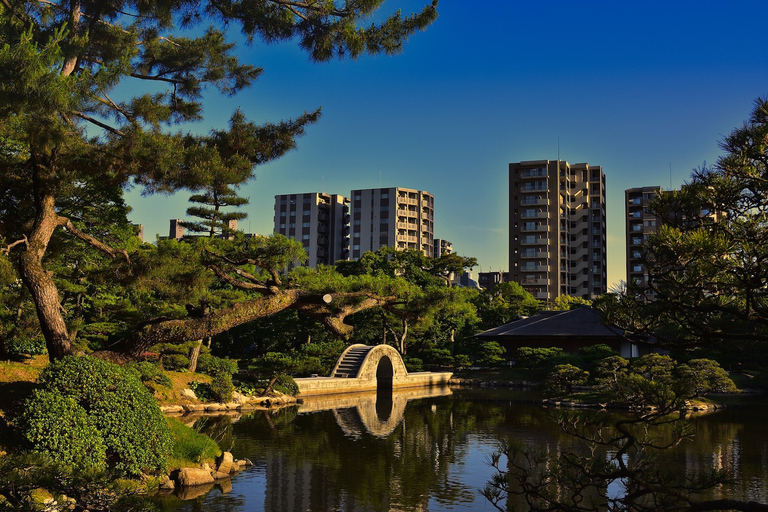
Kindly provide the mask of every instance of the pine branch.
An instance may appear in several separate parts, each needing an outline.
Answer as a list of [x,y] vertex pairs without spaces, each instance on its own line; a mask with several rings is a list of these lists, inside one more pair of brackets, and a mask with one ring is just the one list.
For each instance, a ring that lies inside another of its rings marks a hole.
[[95,238],[81,231],[66,217],[59,217],[59,224],[66,229],[76,237],[94,247],[114,259],[120,256],[124,257],[126,261],[130,264],[130,259],[126,250],[124,249],[115,249],[107,245]]
[[28,240],[26,236],[27,235],[23,235],[23,238],[14,242],[3,248],[0,248],[0,253],[7,254],[5,255],[9,254],[12,249],[16,246],[20,244],[24,244],[26,245],[28,244]]

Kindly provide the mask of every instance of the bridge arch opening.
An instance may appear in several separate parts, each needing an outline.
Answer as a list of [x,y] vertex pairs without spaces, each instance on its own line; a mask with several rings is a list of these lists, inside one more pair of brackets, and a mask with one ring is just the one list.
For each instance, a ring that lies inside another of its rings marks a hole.
[[382,391],[391,391],[393,387],[394,369],[392,361],[388,356],[384,356],[379,360],[376,371],[377,390]]

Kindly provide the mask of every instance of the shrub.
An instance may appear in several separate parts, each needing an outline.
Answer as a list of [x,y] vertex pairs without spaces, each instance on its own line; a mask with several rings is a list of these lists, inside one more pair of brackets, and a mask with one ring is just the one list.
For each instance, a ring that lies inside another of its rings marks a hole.
[[438,348],[430,348],[422,352],[423,359],[427,364],[434,365],[451,365],[454,363],[454,359],[449,349],[445,348],[442,349]]
[[671,384],[673,380],[673,373],[676,363],[669,355],[651,353],[643,356],[632,362],[630,370],[643,376],[650,380],[667,384]]
[[424,370],[423,362],[420,358],[407,356],[403,358],[403,360],[406,367],[407,371],[412,372],[419,372]]
[[578,355],[566,354],[560,354],[545,360],[543,366],[547,372],[551,372],[556,366],[568,364],[583,369],[587,369],[587,365],[582,357]]
[[[85,411],[91,423],[101,435],[106,451],[107,466],[122,474],[137,475],[145,471],[164,471],[171,444],[168,427],[156,401],[139,379],[137,371],[88,356],[77,357],[69,356],[48,365],[40,374],[39,382],[43,390],[70,399]],[[34,407],[36,403],[30,402],[26,409]],[[65,449],[60,444],[55,450]]]
[[85,410],[71,397],[44,390],[36,390],[26,405],[25,410],[21,417],[20,426],[26,440],[32,444],[34,452],[50,456],[53,460],[73,468],[86,471],[102,471],[106,469],[106,448],[101,433]]
[[677,367],[677,375],[684,387],[695,397],[711,392],[736,392],[737,388],[727,373],[716,361],[709,359],[694,359]]
[[17,337],[9,337],[6,342],[6,350],[9,355],[18,355],[25,354],[34,356],[35,355],[41,355],[47,353],[45,339],[41,336],[19,336]]
[[232,375],[229,373],[220,371],[213,375],[210,385],[211,392],[213,396],[214,401],[225,403],[231,401],[233,397],[234,387],[232,380]]
[[575,385],[582,385],[586,383],[590,373],[573,365],[567,364],[562,365],[558,365],[548,374],[544,384],[545,390],[551,393],[555,393],[570,392]]
[[220,358],[209,354],[201,354],[198,358],[197,371],[209,375],[213,375],[219,372],[229,373],[231,375],[237,373],[238,369],[238,364],[236,360]]
[[594,369],[597,362],[613,356],[619,356],[619,353],[614,350],[607,344],[598,344],[590,346],[583,347],[578,350],[578,354],[581,358],[584,366],[580,366],[591,371]]
[[159,366],[148,361],[142,361],[140,362],[131,362],[126,366],[135,370],[139,373],[139,378],[143,384],[152,390],[151,383],[172,388],[172,382]]
[[161,362],[163,369],[170,371],[181,371],[185,370],[189,368],[190,361],[188,357],[184,355],[180,354],[163,354],[161,357]]
[[555,347],[544,348],[521,347],[516,350],[515,357],[516,366],[524,368],[536,368],[543,367],[547,360],[551,359],[551,358],[564,355],[563,349]]
[[292,377],[284,374],[277,377],[273,385],[273,389],[280,392],[291,396],[295,396],[299,394],[299,389],[298,385]]
[[489,342],[485,342],[481,344],[477,353],[477,365],[492,367],[499,366],[505,362],[504,358],[502,357],[506,350],[494,340]]

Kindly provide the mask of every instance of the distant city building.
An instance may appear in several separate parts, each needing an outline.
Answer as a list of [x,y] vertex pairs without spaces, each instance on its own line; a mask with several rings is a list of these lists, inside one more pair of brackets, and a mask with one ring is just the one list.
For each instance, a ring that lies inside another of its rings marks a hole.
[[456,276],[452,273],[451,282],[452,286],[480,289],[478,282],[474,279],[473,273],[469,271],[465,271],[460,274]]
[[571,164],[562,160],[540,160],[509,163],[509,266],[510,280],[519,283],[537,299],[551,301],[561,295],[595,298],[607,291],[606,224],[606,195],[605,178],[601,167],[585,163]]
[[420,250],[427,256],[434,256],[434,196],[428,192],[402,188],[356,189],[351,192],[351,257],[358,260],[366,251],[375,251],[384,246],[392,246],[399,250],[408,248]]
[[478,283],[481,288],[491,291],[495,288],[495,286],[505,281],[505,278],[508,278],[508,273],[503,272],[496,272],[491,271],[487,272],[480,272],[478,275]]
[[186,230],[181,224],[183,221],[180,219],[171,219],[170,222],[169,238],[172,239],[180,240],[184,237]]
[[626,283],[644,284],[648,282],[648,273],[641,260],[643,243],[647,240],[650,235],[656,232],[659,219],[654,215],[648,212],[647,203],[663,192],[660,186],[647,186],[625,190],[626,244]]
[[313,268],[320,264],[332,265],[339,260],[349,259],[349,199],[343,196],[320,193],[304,193],[302,194],[287,194],[275,196],[274,232],[299,241],[303,244],[308,256],[307,265]]
[[453,254],[453,247],[451,242],[447,240],[443,239],[433,239],[434,248],[433,257],[438,258],[445,254]]

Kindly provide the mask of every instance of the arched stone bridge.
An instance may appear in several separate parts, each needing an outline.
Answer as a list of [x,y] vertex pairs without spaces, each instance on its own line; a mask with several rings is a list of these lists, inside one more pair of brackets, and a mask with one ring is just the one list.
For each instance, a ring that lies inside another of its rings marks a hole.
[[449,372],[423,372],[409,373],[399,353],[392,346],[383,344],[374,346],[356,344],[348,347],[341,355],[329,377],[316,377],[296,379],[300,392],[300,396],[382,390],[400,388],[445,385],[453,374]]

